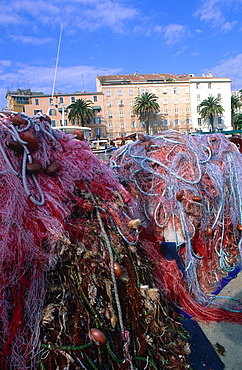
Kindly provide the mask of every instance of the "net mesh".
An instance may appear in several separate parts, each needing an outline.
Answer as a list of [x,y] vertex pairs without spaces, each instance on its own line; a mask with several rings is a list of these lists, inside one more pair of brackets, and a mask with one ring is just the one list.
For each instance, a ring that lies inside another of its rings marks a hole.
[[[219,286],[222,280],[241,268],[242,190],[241,174],[242,168],[242,158],[238,148],[221,133],[204,135],[200,134],[188,135],[171,130],[153,136],[140,134],[137,141],[120,148],[112,155],[110,165],[117,177],[138,203],[139,213],[143,228],[143,237],[154,241],[150,246],[144,247],[156,265],[155,276],[160,281],[159,285],[165,290],[170,301],[175,301],[188,313],[197,319],[218,321],[222,319],[241,323],[242,302],[228,298],[221,301],[219,297],[213,294]],[[184,274],[179,271],[177,264],[164,258],[159,243],[164,242],[176,243],[177,254],[182,262]],[[155,247],[154,242],[159,244],[159,248]]]

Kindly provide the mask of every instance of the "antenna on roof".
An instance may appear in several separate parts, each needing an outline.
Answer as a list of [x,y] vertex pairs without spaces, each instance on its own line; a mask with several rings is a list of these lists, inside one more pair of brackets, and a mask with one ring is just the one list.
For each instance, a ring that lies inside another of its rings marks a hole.
[[52,89],[52,100],[53,102],[54,88],[55,90],[56,77],[58,65],[59,58],[60,48],[62,36],[62,32],[63,26],[62,24],[61,27],[59,39],[57,54],[56,60],[56,64],[55,68],[54,77]]

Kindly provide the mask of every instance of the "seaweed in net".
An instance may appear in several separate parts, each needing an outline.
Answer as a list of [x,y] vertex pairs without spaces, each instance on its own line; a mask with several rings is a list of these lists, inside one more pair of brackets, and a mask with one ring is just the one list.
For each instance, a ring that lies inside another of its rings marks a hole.
[[0,334],[1,368],[6,369],[93,369],[135,368],[144,369],[188,369],[187,357],[189,350],[188,342],[177,329],[182,326],[171,318],[171,309],[161,296],[154,282],[150,260],[140,247],[138,230],[139,220],[135,218],[135,202],[131,200],[130,195],[120,184],[106,165],[93,155],[87,143],[70,134],[55,132],[51,129],[49,117],[41,114],[31,117],[13,112],[2,112],[0,120],[0,203],[1,226],[0,257]]

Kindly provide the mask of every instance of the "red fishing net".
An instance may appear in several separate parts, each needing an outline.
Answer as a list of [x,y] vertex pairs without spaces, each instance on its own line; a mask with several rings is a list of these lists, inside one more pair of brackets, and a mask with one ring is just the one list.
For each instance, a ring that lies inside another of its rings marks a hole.
[[[130,193],[138,204],[143,228],[143,237],[151,239],[152,243],[147,243],[144,247],[151,259],[156,263],[155,274],[157,283],[166,293],[167,298],[174,302],[192,316],[204,320],[242,322],[242,305],[240,301],[214,294],[225,277],[241,268],[242,195],[242,156],[236,146],[227,139],[225,135],[219,133],[206,135],[188,135],[175,131],[166,131],[153,136],[139,134],[139,140],[117,150],[112,157],[110,164],[117,177]],[[176,243],[177,254],[183,265],[183,271],[179,270],[176,262],[164,258],[161,242]]]
[[162,298],[153,280],[153,266],[151,260],[144,252],[147,247],[140,248],[138,228],[139,222],[135,215],[136,203],[132,201],[129,194],[113,175],[110,169],[94,155],[85,141],[76,140],[74,135],[54,131],[50,126],[49,117],[42,115],[31,117],[10,112],[0,112],[0,119],[0,263],[0,368],[6,370],[44,369],[48,370],[99,369],[178,369],[188,369],[187,357],[189,349],[186,333],[179,323],[171,318],[171,309]]

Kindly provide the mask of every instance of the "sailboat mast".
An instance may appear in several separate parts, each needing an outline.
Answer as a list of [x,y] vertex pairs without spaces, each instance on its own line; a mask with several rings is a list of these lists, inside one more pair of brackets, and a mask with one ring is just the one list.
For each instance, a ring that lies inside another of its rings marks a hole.
[[56,80],[57,71],[59,59],[60,47],[61,46],[62,32],[63,27],[61,24],[61,27],[59,39],[57,54],[56,63],[54,75],[54,77],[52,91],[52,102],[53,100],[54,92],[55,88]]

